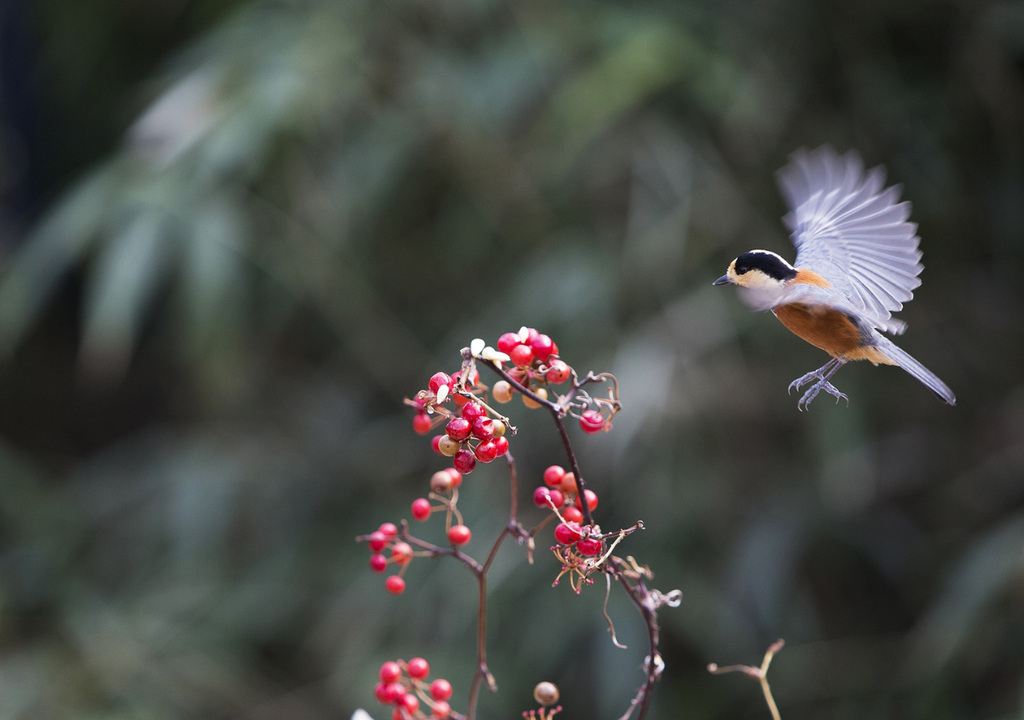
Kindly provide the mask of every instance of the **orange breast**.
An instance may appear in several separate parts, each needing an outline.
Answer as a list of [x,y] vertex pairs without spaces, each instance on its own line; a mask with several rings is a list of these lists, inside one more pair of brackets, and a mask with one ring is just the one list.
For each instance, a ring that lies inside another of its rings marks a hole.
[[836,357],[843,357],[847,359],[862,359],[854,356],[864,345],[860,330],[845,313],[823,305],[785,304],[772,309],[774,313],[785,327],[802,339]]

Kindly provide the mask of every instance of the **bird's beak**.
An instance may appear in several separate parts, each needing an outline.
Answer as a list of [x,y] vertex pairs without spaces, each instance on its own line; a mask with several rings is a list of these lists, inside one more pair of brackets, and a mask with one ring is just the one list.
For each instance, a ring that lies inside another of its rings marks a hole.
[[715,286],[725,285],[728,284],[732,284],[732,282],[728,275],[724,275],[711,283]]

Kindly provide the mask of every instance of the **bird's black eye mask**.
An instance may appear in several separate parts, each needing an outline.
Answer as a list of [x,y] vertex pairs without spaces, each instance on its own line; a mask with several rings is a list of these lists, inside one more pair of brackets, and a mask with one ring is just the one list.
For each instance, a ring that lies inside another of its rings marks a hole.
[[768,253],[748,252],[741,255],[736,259],[734,269],[737,275],[742,275],[752,270],[758,270],[775,279],[783,282],[796,277],[796,271],[777,257]]

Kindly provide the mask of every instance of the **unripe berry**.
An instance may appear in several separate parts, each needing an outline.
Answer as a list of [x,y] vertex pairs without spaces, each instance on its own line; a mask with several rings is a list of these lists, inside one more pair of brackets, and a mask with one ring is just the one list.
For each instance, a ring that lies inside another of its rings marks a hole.
[[440,701],[435,703],[432,712],[433,716],[439,718],[446,718],[450,716],[451,710],[449,703],[445,701]]
[[534,698],[541,705],[546,706],[555,704],[559,698],[559,690],[553,683],[547,682],[541,682],[534,688]]
[[462,483],[462,476],[454,467],[449,467],[443,471],[448,473],[451,479],[451,483],[453,488],[460,487]]
[[565,494],[576,493],[577,489],[574,472],[567,472],[563,475],[558,488]]
[[576,548],[582,555],[590,557],[599,555],[602,549],[602,543],[598,540],[594,538],[584,538],[576,543]]
[[558,487],[566,473],[566,471],[561,466],[553,465],[547,468],[544,472],[543,477],[545,484],[551,487]]
[[581,539],[582,535],[579,525],[573,521],[566,523],[560,523],[555,529],[554,535],[556,539],[560,544],[569,545],[574,543]]
[[381,531],[375,531],[369,535],[367,546],[374,552],[378,552],[384,548],[387,541],[386,536]]
[[497,348],[500,352],[508,354],[517,346],[521,344],[520,336],[516,333],[505,333],[499,337],[497,344]]
[[379,676],[382,682],[386,684],[392,683],[396,681],[401,677],[402,671],[400,665],[393,661],[387,661],[382,664],[379,670]]
[[500,380],[493,385],[491,392],[492,396],[495,401],[502,404],[508,403],[513,398],[513,389],[510,383],[504,380]]
[[512,362],[516,365],[522,367],[530,366],[534,358],[533,351],[528,345],[517,345],[509,354]]
[[475,458],[481,462],[488,463],[494,460],[498,454],[498,448],[495,440],[485,440],[478,444],[474,452]]
[[373,571],[377,573],[381,573],[385,571],[387,565],[387,561],[384,555],[378,553],[370,556],[370,566]]
[[500,420],[492,420],[493,428],[493,433],[494,437],[499,437],[504,435],[506,431],[506,427],[504,423]]
[[426,521],[430,516],[432,511],[430,501],[425,498],[419,498],[414,500],[411,506],[411,513],[414,518],[419,521]]
[[[585,488],[584,493],[587,502],[588,508],[592,511],[596,509],[598,505],[598,498],[595,492]],[[582,508],[579,496],[577,496],[575,503],[577,507]]]
[[430,481],[430,486],[431,490],[437,493],[444,493],[451,489],[453,484],[452,479],[446,469],[433,474]]
[[429,385],[430,391],[436,394],[441,386],[448,386],[450,389],[452,385],[452,378],[444,372],[437,372],[430,378]]
[[463,418],[472,423],[475,419],[486,415],[486,411],[479,403],[472,402],[465,405],[462,410],[461,415]]
[[444,455],[440,447],[440,444],[443,439],[447,439],[447,435],[439,435],[433,437],[431,441],[431,446],[433,451],[439,455]]
[[550,363],[544,378],[551,384],[560,384],[568,380],[571,375],[571,371],[569,367],[565,362],[556,359]]
[[417,679],[425,679],[429,674],[429,664],[424,658],[417,657],[410,660],[407,664],[407,670],[410,677]]
[[583,431],[589,434],[593,434],[601,431],[605,425],[605,419],[598,411],[592,410],[588,410],[583,413],[580,419],[580,426]]
[[564,503],[564,496],[560,491],[550,489],[546,487],[538,487],[534,493],[534,503],[539,507],[546,509],[550,509],[552,505],[556,508],[560,508]]
[[396,536],[398,532],[397,526],[394,524],[389,522],[385,522],[378,528],[378,532],[382,533],[386,538],[390,539]]
[[450,683],[446,679],[440,678],[433,681],[430,687],[430,694],[433,699],[440,701],[448,700],[451,696],[453,691]]
[[413,428],[416,433],[421,435],[426,434],[431,431],[432,425],[431,418],[425,413],[419,413],[413,417]]
[[480,440],[487,440],[494,436],[494,422],[490,419],[486,417],[478,417],[472,421],[472,426],[471,430],[473,435]]
[[552,354],[554,350],[554,343],[549,336],[543,334],[539,334],[533,339],[530,344],[534,357],[542,362],[547,360]]
[[404,579],[396,575],[392,575],[387,578],[385,584],[387,590],[392,594],[397,595],[403,593],[406,585]]
[[508,452],[509,444],[507,438],[503,437],[498,437],[491,441],[495,447],[496,457],[504,456]]
[[473,452],[467,449],[461,449],[454,455],[453,462],[454,468],[463,475],[471,473],[474,469],[476,464],[476,459]]
[[460,546],[469,542],[471,538],[471,531],[466,525],[453,525],[448,532],[448,539],[453,545]]
[[454,440],[459,441],[465,440],[470,434],[471,428],[469,421],[464,418],[458,417],[450,419],[446,426],[446,432],[448,436]]
[[562,517],[568,522],[582,523],[583,519],[583,515],[580,509],[574,506],[570,506],[563,509],[562,512]]
[[[542,406],[540,403],[525,395],[521,396],[525,406],[531,409],[536,409]],[[535,395],[545,400],[549,397],[546,388],[534,388],[533,391]]]
[[411,546],[404,542],[398,542],[393,545],[391,549],[391,556],[393,561],[400,565],[405,565],[412,559],[413,553]]
[[461,446],[459,441],[455,440],[447,435],[443,435],[439,441],[438,448],[441,454],[448,457],[454,456],[459,450]]

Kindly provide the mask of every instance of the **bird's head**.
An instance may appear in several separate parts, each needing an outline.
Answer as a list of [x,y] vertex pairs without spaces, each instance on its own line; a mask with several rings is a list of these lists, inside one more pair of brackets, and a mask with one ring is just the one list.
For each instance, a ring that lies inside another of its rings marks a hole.
[[787,282],[795,278],[797,274],[796,269],[776,253],[765,250],[752,250],[741,255],[731,262],[725,275],[715,281],[714,285],[732,284],[753,290],[769,290],[782,289]]

